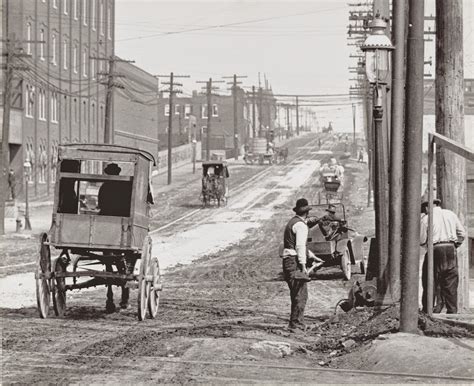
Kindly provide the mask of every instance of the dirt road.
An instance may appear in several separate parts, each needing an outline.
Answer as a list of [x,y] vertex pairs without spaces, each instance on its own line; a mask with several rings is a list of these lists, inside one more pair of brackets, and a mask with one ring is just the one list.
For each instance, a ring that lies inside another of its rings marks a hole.
[[[34,304],[34,294],[20,295],[29,292],[26,282],[13,290],[3,288],[5,282],[1,280],[2,356],[3,382],[102,383],[244,383],[284,382],[352,383],[425,382],[427,378],[370,372],[344,371],[327,367],[333,358],[342,356],[341,342],[345,342],[351,327],[341,328],[337,338],[330,329],[335,303],[346,295],[351,283],[343,281],[339,268],[321,270],[310,284],[310,298],[307,309],[307,322],[314,325],[312,332],[304,335],[292,334],[287,331],[289,304],[288,288],[281,278],[281,261],[278,255],[278,246],[285,223],[292,214],[291,209],[296,199],[305,196],[314,202],[317,196],[316,176],[319,162],[325,155],[315,152],[311,142],[316,137],[310,136],[291,142],[289,164],[264,168],[239,165],[231,165],[232,182],[230,202],[226,208],[198,210],[199,177],[177,179],[175,187],[164,187],[157,195],[168,199],[159,199],[152,231],[154,254],[159,256],[161,265],[167,267],[158,318],[138,322],[136,318],[136,291],[132,291],[131,309],[111,314],[105,314],[105,288],[68,295],[68,309],[65,319],[39,319]],[[366,166],[349,161],[345,164],[347,179],[345,185],[348,214],[361,232],[370,232],[373,227],[373,212],[365,210],[366,192]],[[327,140],[324,144],[325,150],[338,150],[337,144]],[[382,332],[389,332],[392,327],[383,315]],[[18,308],[20,298],[30,300]],[[13,306],[6,306],[7,297],[12,299]],[[350,363],[346,362],[343,367],[350,368]]]

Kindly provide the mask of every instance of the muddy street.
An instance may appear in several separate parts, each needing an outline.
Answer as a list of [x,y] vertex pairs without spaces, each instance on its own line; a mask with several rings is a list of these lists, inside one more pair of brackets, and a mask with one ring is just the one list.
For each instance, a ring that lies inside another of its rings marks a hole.
[[[316,151],[314,144],[320,136],[308,135],[288,143],[291,155],[286,164],[267,166],[246,166],[241,163],[230,164],[231,183],[229,200],[226,206],[201,209],[199,201],[200,178],[192,175],[178,177],[176,187],[156,186],[157,203],[152,231],[153,255],[159,258],[165,279],[157,318],[138,322],[136,314],[136,291],[131,291],[130,308],[110,314],[105,312],[105,288],[67,292],[67,310],[64,318],[56,318],[40,319],[35,304],[34,274],[27,268],[1,279],[2,355],[3,382],[102,383],[262,383],[266,382],[345,383],[424,382],[425,378],[402,373],[368,372],[353,358],[340,364],[335,360],[362,346],[367,337],[361,335],[352,348],[344,349],[341,345],[353,331],[354,325],[332,331],[335,304],[347,295],[352,282],[345,281],[339,267],[325,268],[317,272],[309,286],[309,300],[305,318],[313,331],[304,335],[290,333],[287,329],[290,304],[287,285],[282,278],[278,248],[284,227],[296,199],[303,196],[315,204],[318,199],[320,164],[331,154],[341,154],[340,144],[325,136],[322,151]],[[348,158],[345,162],[344,202],[351,224],[361,233],[370,235],[373,228],[373,212],[366,208],[366,166]],[[384,317],[370,334],[388,333],[395,327]],[[24,262],[34,261],[35,255],[23,256]],[[353,280],[357,279],[358,268],[354,265]]]

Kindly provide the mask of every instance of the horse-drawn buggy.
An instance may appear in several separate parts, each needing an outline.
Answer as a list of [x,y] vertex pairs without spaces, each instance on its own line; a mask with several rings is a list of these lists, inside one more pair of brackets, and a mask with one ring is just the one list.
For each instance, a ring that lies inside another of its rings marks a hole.
[[337,202],[341,202],[343,197],[343,191],[342,187],[344,178],[343,177],[344,170],[342,166],[338,165],[336,160],[332,157],[330,165],[326,164],[323,165],[320,170],[320,181],[321,189],[318,193],[318,201],[320,205],[324,201],[328,204]]
[[[153,155],[145,151],[123,146],[96,144],[72,144],[59,147],[52,224],[48,233],[43,233],[40,238],[40,248],[35,277],[36,281],[37,303],[40,316],[45,319],[49,314],[51,295],[56,316],[63,317],[66,309],[66,292],[103,285],[107,287],[106,311],[111,312],[115,311],[112,286],[118,286],[122,288],[121,308],[127,308],[130,288],[138,288],[138,320],[146,319],[147,309],[152,318],[156,318],[162,286],[158,259],[152,256],[152,242],[148,234],[150,205],[154,203],[150,183],[151,165],[155,163]],[[51,259],[52,251],[58,251],[59,256]]]
[[204,207],[208,207],[211,203],[215,202],[219,208],[221,203],[226,204],[228,196],[228,186],[226,182],[227,178],[230,178],[226,161],[204,161],[202,164],[203,169],[202,184],[201,199]]
[[323,260],[324,264],[320,267],[340,266],[346,280],[350,280],[352,270],[351,268],[356,262],[364,260],[363,243],[367,241],[366,237],[358,234],[352,229],[347,226],[347,222],[345,214],[345,208],[343,203],[332,205],[312,205],[313,209],[320,210],[324,208],[326,214],[319,218],[319,224],[309,229],[307,244],[309,250],[315,254],[318,258]]

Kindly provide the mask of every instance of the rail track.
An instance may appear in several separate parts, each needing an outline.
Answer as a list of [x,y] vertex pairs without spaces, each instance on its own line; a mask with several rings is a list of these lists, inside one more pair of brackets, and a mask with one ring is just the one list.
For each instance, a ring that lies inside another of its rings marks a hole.
[[[273,381],[278,381],[281,374],[294,371],[308,373],[318,379],[323,375],[338,375],[343,377],[356,376],[364,376],[364,382],[370,383],[374,381],[390,378],[391,381],[410,382],[444,381],[459,382],[474,382],[474,378],[448,375],[443,375],[412,373],[368,370],[302,366],[265,363],[258,363],[246,361],[226,361],[192,360],[174,357],[150,356],[142,356],[131,359],[123,357],[104,355],[88,355],[65,353],[38,352],[7,350],[3,350],[3,363],[11,361],[18,362],[19,366],[24,369],[30,368],[35,369],[39,368],[71,371],[77,369],[77,362],[92,361],[98,366],[103,362],[119,364],[122,369],[129,371],[133,370],[139,371],[143,368],[144,362],[150,362],[154,364],[170,364],[186,366],[188,372],[192,372],[189,367],[213,368],[214,372],[218,368],[240,368],[244,370],[245,378],[239,377],[229,377],[224,374],[219,375],[219,380],[228,382],[237,381],[257,382],[262,381],[262,377],[252,377],[252,371],[264,369],[273,371]],[[201,374],[197,377],[201,380],[217,379],[215,375]],[[52,369],[50,361],[41,364],[42,356],[47,360],[54,358],[55,365]],[[24,363],[23,357],[29,358],[29,363]],[[37,359],[32,363],[31,358]]]

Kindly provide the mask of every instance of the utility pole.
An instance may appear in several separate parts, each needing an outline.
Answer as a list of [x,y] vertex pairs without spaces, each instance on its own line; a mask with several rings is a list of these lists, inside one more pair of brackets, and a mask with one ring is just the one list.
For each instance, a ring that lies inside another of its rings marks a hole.
[[252,86],[252,122],[253,136],[255,139],[256,135],[256,95],[255,86]]
[[237,81],[238,78],[247,78],[247,76],[239,76],[235,74],[231,77],[222,77],[226,79],[230,78],[234,80],[229,84],[232,84],[232,89],[231,87],[233,98],[233,113],[234,135],[234,154],[235,160],[238,160],[239,144],[238,115],[238,87],[237,85],[242,83]]
[[259,102],[258,105],[259,115],[258,113],[259,119],[259,129],[258,136],[259,138],[262,137],[262,129],[263,111],[263,107],[262,109],[263,101],[263,90],[260,86],[259,88],[258,93],[259,97],[258,95]]
[[408,198],[403,207],[403,223],[404,235],[402,243],[401,288],[400,328],[401,332],[416,332],[418,327],[418,297],[419,273],[420,223],[421,186],[422,152],[423,120],[423,104],[424,42],[423,38],[424,22],[424,2],[417,0],[409,0],[409,25],[407,51],[406,92],[406,107],[405,138],[409,138],[405,145],[404,154],[404,196]]
[[218,87],[213,87],[213,83],[226,83],[223,81],[214,81],[210,77],[208,81],[198,81],[195,83],[206,83],[207,109],[207,118],[206,141],[206,160],[209,161],[210,159],[211,135],[212,110],[212,91],[218,89]]
[[[464,119],[464,82],[463,59],[463,0],[453,0],[448,2],[436,0],[436,71],[435,86],[436,132],[462,144],[465,144]],[[467,228],[466,165],[465,159],[438,145],[436,152],[437,191],[444,207],[453,211],[458,215],[462,224]],[[467,311],[469,307],[469,268],[468,245],[466,241],[457,249],[459,282],[458,291],[458,307],[460,312]]]
[[10,118],[11,100],[11,85],[13,77],[13,66],[12,62],[15,52],[15,42],[9,39],[4,42],[6,46],[5,59],[5,76],[4,80],[5,84],[3,99],[4,103],[3,110],[2,138],[0,159],[1,185],[0,212],[0,235],[5,235],[5,208],[8,195],[8,180],[10,160],[9,147]]
[[120,59],[112,55],[108,58],[94,57],[91,56],[90,59],[101,60],[108,62],[108,72],[100,73],[100,75],[105,75],[108,81],[100,83],[106,86],[106,100],[105,111],[104,134],[104,144],[110,144],[114,142],[114,135],[112,125],[113,99],[113,92],[114,88],[124,88],[124,86],[114,81],[116,77],[123,77],[125,76],[115,73],[115,63],[117,62],[134,63],[134,61]]
[[299,135],[299,103],[298,96],[296,96],[296,133],[298,137]]
[[391,137],[390,156],[389,216],[389,261],[390,283],[390,290],[393,302],[399,302],[400,298],[400,271],[401,249],[402,196],[403,190],[403,137],[405,89],[405,42],[406,12],[407,0],[393,0],[392,7],[392,41],[395,47],[392,56],[393,61],[392,72],[391,124],[390,139]]
[[352,146],[353,150],[352,152],[355,157],[357,156],[356,137],[356,105],[354,104],[352,104],[352,108],[353,126],[353,144]]
[[[168,170],[167,178],[167,182],[169,186],[172,182],[172,150],[173,144],[172,140],[173,124],[173,115],[174,117],[173,104],[174,95],[182,92],[179,90],[175,90],[173,86],[182,86],[182,84],[174,81],[175,78],[189,78],[189,75],[175,75],[172,71],[169,76],[169,81],[167,82],[162,82],[162,84],[169,86],[168,90],[163,91],[169,93],[169,106],[168,129],[168,152],[167,172]],[[168,77],[167,75],[157,75],[157,77]]]
[[286,105],[286,115],[287,133],[286,138],[290,138],[291,131],[290,130],[290,120],[289,105]]

